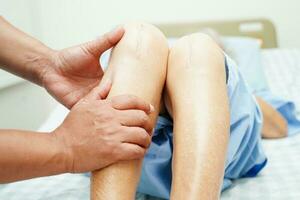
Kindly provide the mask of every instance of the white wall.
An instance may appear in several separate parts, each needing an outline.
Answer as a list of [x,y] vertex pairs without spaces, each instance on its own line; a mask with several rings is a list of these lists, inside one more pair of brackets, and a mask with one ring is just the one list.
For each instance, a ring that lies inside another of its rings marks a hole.
[[[22,1],[12,0],[0,0],[0,15],[4,16],[7,20],[25,32],[26,32],[37,38],[42,39],[42,29],[39,25],[41,24],[39,19],[41,18],[37,16],[38,12],[35,12],[34,5],[34,1],[30,0],[26,1],[20,0]],[[1,70],[0,71],[0,90],[3,88],[19,83],[23,80],[16,76],[10,74]]]
[[[280,0],[146,0],[128,0],[126,1],[116,0],[29,0],[25,1],[19,0],[0,0],[0,13],[1,7],[6,6],[4,13],[9,19],[13,19],[16,24],[25,27],[30,32],[34,34],[54,48],[61,48],[86,40],[90,39],[110,29],[117,24],[132,20],[143,20],[154,23],[163,22],[191,21],[221,19],[239,19],[265,17],[270,19],[276,24],[279,38],[279,43],[281,47],[300,47],[300,26],[298,25],[300,21],[300,0],[288,0],[284,1]],[[28,2],[26,7],[24,2]]]
[[0,129],[6,128],[11,129],[16,129],[37,130],[40,126],[48,117],[50,112],[54,109],[57,104],[55,100],[50,97],[45,90],[28,82],[24,82],[24,83],[11,86],[0,90]]
[[[45,90],[31,83],[24,81],[0,70],[0,128],[10,128],[17,129],[34,130],[38,129],[41,124],[48,116],[50,111],[55,107],[56,103],[47,93]],[[38,14],[34,8],[36,6],[35,1],[29,0],[0,0],[0,15],[6,16],[4,17],[18,27],[36,37],[42,39],[42,29],[39,25],[41,24],[40,17],[37,16]]]
[[4,16],[6,19],[24,31],[29,33],[34,36],[37,37],[41,38],[41,28],[39,25],[39,17],[37,17],[38,12],[35,12],[36,9],[34,9],[36,1],[34,0],[0,0],[0,15]]
[[[41,40],[52,48],[62,48],[82,42],[93,38],[107,31],[116,25],[131,20],[141,20],[153,23],[170,22],[178,22],[206,20],[259,18],[263,17],[271,19],[277,27],[278,33],[279,43],[281,47],[296,47],[300,48],[300,28],[299,24],[300,20],[300,1],[298,0],[194,0],[128,0],[126,1],[118,0],[22,0],[0,0],[0,14],[7,18],[11,22],[18,27]],[[8,91],[7,88],[0,90],[0,118],[3,122],[0,127],[4,126],[26,128],[36,128],[37,124],[33,118],[37,116],[45,116],[45,113],[32,112],[32,124],[28,126],[30,118],[26,117],[26,113],[38,108],[29,103],[35,101],[37,96],[45,101],[51,102],[49,106],[53,105],[53,100],[49,97],[46,101],[46,96],[41,89],[27,83],[21,83]],[[9,76],[0,72],[0,84],[9,80]],[[21,104],[25,97],[31,98],[26,101],[26,105]],[[10,94],[15,101],[11,101],[8,98]],[[22,119],[25,119],[23,125],[19,126]],[[21,109],[23,114],[19,116],[18,113]],[[16,110],[9,111],[14,108]]]

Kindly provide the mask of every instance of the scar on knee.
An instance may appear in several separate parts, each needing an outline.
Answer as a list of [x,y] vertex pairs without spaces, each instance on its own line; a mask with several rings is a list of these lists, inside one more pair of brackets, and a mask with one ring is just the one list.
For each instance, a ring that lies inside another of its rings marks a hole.
[[138,58],[141,58],[142,56],[142,54],[143,50],[142,52],[143,37],[144,31],[145,33],[144,28],[145,28],[143,24],[138,24],[140,25],[136,28],[138,29],[137,32],[137,39],[135,51],[137,52],[135,52]]
[[193,64],[193,55],[194,57],[193,44],[194,46],[193,42],[189,36],[187,39],[186,46],[187,44],[187,55],[185,61],[185,69],[192,69],[194,67]]
[[179,45],[185,51],[183,59],[184,59],[184,69],[188,70],[193,69],[199,67],[199,57],[203,57],[203,55],[206,59],[210,59],[214,60],[216,59],[220,60],[220,63],[223,63],[224,59],[224,55],[221,50],[216,44],[216,43],[211,41],[210,39],[199,37],[195,39],[196,38],[192,36],[188,36],[184,38],[181,42],[184,42]]
[[127,33],[125,42],[126,41],[128,52],[130,49],[130,53],[137,59],[144,59],[144,58],[149,56],[149,54],[154,55],[160,55],[161,53],[166,54],[168,53],[168,48],[167,41],[164,37],[162,33],[157,28],[150,24],[145,23],[141,23],[137,22],[139,23],[133,23],[126,25],[126,30],[125,34]]

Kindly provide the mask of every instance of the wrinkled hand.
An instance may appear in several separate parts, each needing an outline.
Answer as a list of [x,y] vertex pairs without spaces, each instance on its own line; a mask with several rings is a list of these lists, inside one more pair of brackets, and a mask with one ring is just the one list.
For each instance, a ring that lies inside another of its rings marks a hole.
[[67,171],[74,173],[91,171],[105,167],[113,163],[123,160],[129,160],[142,158],[150,144],[151,138],[152,127],[149,116],[153,109],[151,105],[141,100],[134,96],[123,95],[104,100],[99,99],[104,98],[110,89],[104,89],[105,92],[100,92],[99,87],[96,87],[84,98],[74,105],[69,114],[64,121],[61,126],[54,130],[53,134],[57,140],[63,152],[65,152],[67,163]]
[[106,34],[95,40],[73,47],[58,51],[54,51],[51,57],[51,63],[48,68],[47,66],[41,75],[42,83],[43,85],[50,94],[61,103],[67,107],[70,108],[91,91],[94,87],[98,85],[103,75],[103,71],[99,61],[100,56],[107,50],[117,44],[124,34],[124,29],[120,27]]

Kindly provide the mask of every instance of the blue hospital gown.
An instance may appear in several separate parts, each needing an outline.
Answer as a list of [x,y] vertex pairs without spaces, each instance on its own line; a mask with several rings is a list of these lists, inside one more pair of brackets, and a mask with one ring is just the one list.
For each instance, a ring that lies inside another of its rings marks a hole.
[[288,136],[292,136],[299,133],[300,131],[300,122],[296,114],[296,108],[295,104],[291,101],[274,95],[267,89],[263,89],[265,90],[255,91],[254,93],[255,95],[260,97],[265,101],[268,103],[282,115],[287,122],[288,128]]

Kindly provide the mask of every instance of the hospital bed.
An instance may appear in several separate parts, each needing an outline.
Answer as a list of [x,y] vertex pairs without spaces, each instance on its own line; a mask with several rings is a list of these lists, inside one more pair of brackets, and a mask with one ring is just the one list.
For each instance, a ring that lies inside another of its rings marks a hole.
[[[300,50],[294,49],[282,49],[278,48],[277,43],[276,31],[274,26],[270,21],[263,19],[249,20],[195,23],[170,24],[164,24],[158,25],[165,34],[169,37],[178,37],[190,33],[199,31],[204,28],[210,27],[216,30],[223,35],[228,36],[244,36],[258,38],[262,43],[262,49],[260,53],[262,57],[262,61],[268,84],[270,89],[274,94],[293,100],[300,109]],[[264,140],[263,143],[268,159],[268,163],[265,169],[255,178],[246,178],[235,181],[231,188],[222,193],[221,200],[250,199],[277,200],[286,199],[292,200],[300,199],[300,134],[295,136],[283,139],[273,140]],[[51,200],[49,199],[78,200],[89,199],[89,178],[81,174],[64,174],[56,176],[40,178],[3,185],[0,185],[0,200]],[[48,131],[54,129],[64,118],[68,111],[63,107],[57,104],[48,117],[40,127],[39,131]],[[143,200],[149,199],[156,200],[156,198],[138,194],[136,199]],[[300,113],[298,108],[297,112]]]

